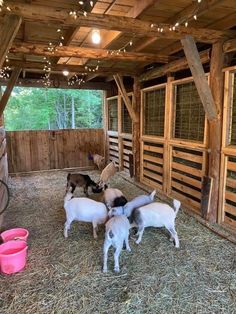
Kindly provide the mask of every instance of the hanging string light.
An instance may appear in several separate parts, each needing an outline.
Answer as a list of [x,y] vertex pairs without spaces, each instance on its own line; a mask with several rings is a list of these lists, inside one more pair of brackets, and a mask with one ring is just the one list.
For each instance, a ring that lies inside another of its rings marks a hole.
[[160,23],[162,24],[156,24],[152,23],[150,24],[150,28],[157,28],[155,29],[159,32],[167,31],[167,30],[171,31],[175,31],[181,24],[185,26],[186,27],[188,27],[190,21],[193,20],[197,20],[197,15],[201,6],[202,2],[202,0],[197,0],[196,6],[193,11],[191,15],[185,18],[181,18],[181,21],[177,21],[173,26],[171,25]]
[[109,50],[108,49],[107,54],[115,55],[118,55],[127,51],[127,47],[132,46],[133,44],[133,40],[134,42],[135,35],[133,35],[131,39],[123,46],[120,48],[116,50]]
[[[87,11],[83,9],[85,3],[84,1],[80,1],[78,2],[81,7],[78,9],[71,9],[69,12],[69,16],[75,19],[77,19],[80,15],[84,15],[86,17],[88,12]],[[88,2],[90,6],[92,9],[94,5],[94,1],[87,1],[87,4]]]

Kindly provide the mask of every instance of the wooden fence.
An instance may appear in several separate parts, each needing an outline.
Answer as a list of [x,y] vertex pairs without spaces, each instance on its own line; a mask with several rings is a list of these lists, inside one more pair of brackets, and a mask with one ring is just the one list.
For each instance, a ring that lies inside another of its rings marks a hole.
[[[7,161],[6,144],[6,140],[5,136],[6,136],[4,128],[1,127],[0,130],[0,179],[7,183],[8,179],[8,168]],[[7,192],[3,185],[1,183],[0,188],[0,212],[4,209],[7,199]],[[3,221],[3,216],[5,214],[0,215],[0,229]]]
[[88,160],[88,153],[90,152],[104,155],[105,146],[104,129],[74,129],[72,130],[40,131],[23,131],[7,132],[7,145],[9,169],[10,173],[34,171],[43,170],[79,167],[88,167],[94,164]]

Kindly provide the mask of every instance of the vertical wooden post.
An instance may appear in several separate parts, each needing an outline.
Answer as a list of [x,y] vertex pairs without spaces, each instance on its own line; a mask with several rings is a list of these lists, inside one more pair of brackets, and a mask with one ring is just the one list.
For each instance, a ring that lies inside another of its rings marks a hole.
[[[0,127],[4,126],[4,120],[3,113],[0,117]],[[2,88],[0,85],[0,99],[1,101],[2,93]]]
[[107,135],[108,129],[108,113],[107,96],[107,91],[104,91],[103,94],[103,120],[104,138],[105,141],[104,146],[104,154],[106,164],[108,162],[109,150],[108,133]]
[[123,140],[121,135],[122,131],[122,115],[121,111],[122,103],[120,92],[118,92],[118,146],[119,152],[118,150],[119,156],[119,170],[122,171],[123,169]]
[[173,118],[174,118],[172,114],[173,110],[173,97],[172,84],[171,84],[174,79],[174,77],[170,74],[168,74],[167,79],[166,91],[165,104],[165,114],[164,135],[164,147],[163,158],[164,162],[163,167],[163,191],[168,195],[170,194],[171,180],[171,149],[169,141],[170,141],[173,122]]
[[209,121],[209,147],[210,151],[209,160],[209,170],[208,175],[213,178],[213,181],[211,197],[209,210],[207,218],[210,222],[216,222],[217,220],[218,207],[219,193],[220,171],[221,144],[222,128],[222,122],[223,100],[223,74],[222,70],[224,61],[223,46],[223,42],[221,41],[216,43],[212,47],[212,53],[210,67],[210,87],[217,111],[217,119]]
[[134,77],[133,92],[134,96],[134,102],[133,107],[136,117],[136,121],[133,121],[133,136],[132,140],[133,144],[133,153],[134,159],[133,157],[134,163],[134,177],[136,181],[140,181],[140,117],[141,99],[140,82],[138,78],[139,77]]

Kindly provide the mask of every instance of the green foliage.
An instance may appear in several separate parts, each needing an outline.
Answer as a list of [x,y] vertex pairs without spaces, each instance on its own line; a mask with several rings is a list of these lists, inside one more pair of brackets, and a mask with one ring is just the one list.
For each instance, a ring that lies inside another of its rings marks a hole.
[[102,91],[88,90],[70,90],[54,89],[26,88],[16,87],[13,91],[6,108],[4,112],[5,126],[8,131],[21,130],[57,129],[67,128],[98,128],[102,127]]

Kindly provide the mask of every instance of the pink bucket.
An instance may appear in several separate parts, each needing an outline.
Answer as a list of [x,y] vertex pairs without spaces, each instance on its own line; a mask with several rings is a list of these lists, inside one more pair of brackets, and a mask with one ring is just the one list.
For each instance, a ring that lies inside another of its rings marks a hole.
[[21,241],[9,241],[1,245],[0,246],[0,268],[2,273],[7,274],[12,274],[20,271],[24,269],[26,263],[27,247],[27,242],[19,240]]
[[28,236],[29,234],[28,230],[27,230],[23,228],[16,228],[8,230],[7,230],[1,233],[1,235],[3,242],[6,242],[12,240],[22,240],[27,241]]

